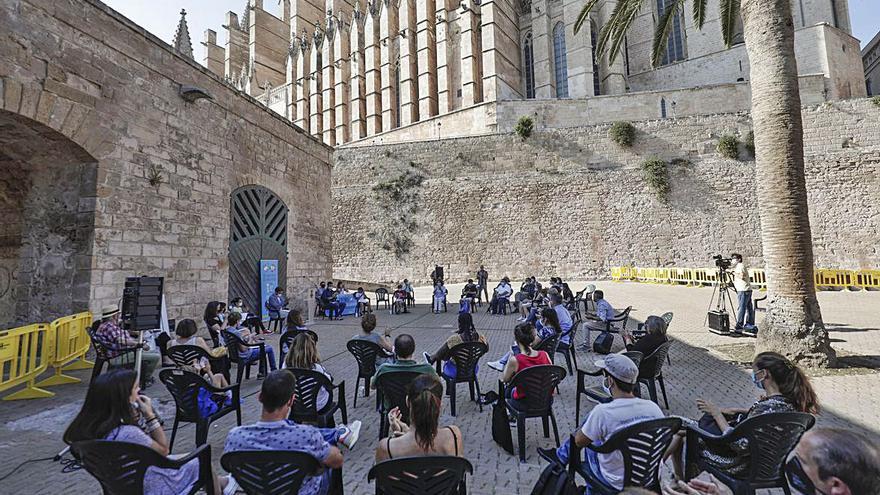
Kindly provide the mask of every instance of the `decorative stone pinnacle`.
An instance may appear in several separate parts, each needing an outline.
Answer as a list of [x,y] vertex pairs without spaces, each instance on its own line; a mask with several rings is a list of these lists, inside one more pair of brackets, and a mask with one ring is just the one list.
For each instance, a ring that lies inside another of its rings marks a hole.
[[186,12],[183,8],[180,13],[180,18],[173,40],[173,46],[175,51],[188,58],[193,59],[193,49],[186,19]]

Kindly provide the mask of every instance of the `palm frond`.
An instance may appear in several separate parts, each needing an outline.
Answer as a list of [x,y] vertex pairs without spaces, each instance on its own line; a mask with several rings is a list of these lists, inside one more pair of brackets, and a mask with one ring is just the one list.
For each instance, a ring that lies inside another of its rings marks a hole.
[[584,6],[579,14],[573,27],[574,34],[577,34],[583,26],[585,22],[589,19],[589,15],[592,10],[595,6],[600,0],[588,0]]
[[627,32],[637,16],[643,4],[644,0],[620,0],[616,6],[611,16],[606,24],[600,32],[597,47],[597,53],[604,54],[610,43],[609,64],[613,64],[620,51],[621,47],[625,42]]
[[698,29],[702,29],[705,21],[706,9],[708,0],[693,0],[693,18],[696,25]]
[[668,39],[679,9],[685,0],[676,0],[667,6],[665,10],[662,14],[656,29],[652,46],[652,64],[655,68],[659,66],[664,52],[666,51],[668,43]]
[[720,0],[721,23],[723,40],[727,48],[731,47],[733,42],[734,32],[736,28],[736,23],[740,10],[740,0]]

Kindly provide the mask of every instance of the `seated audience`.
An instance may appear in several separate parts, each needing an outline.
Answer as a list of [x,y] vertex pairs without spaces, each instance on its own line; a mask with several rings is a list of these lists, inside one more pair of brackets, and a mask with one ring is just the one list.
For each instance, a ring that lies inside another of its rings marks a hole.
[[478,342],[487,343],[485,337],[477,332],[473,323],[473,319],[471,313],[460,313],[458,319],[458,329],[454,334],[447,338],[446,342],[432,355],[425,352],[424,356],[428,364],[433,364],[438,360],[448,360],[443,363],[442,374],[454,379],[457,375],[456,364],[450,360],[450,350],[459,344],[467,342]]
[[[586,448],[590,443],[603,444],[618,430],[637,423],[665,417],[662,412],[654,402],[635,397],[633,393],[638,377],[638,368],[632,360],[625,356],[612,353],[594,364],[602,369],[603,379],[602,387],[612,398],[611,402],[598,404],[593,408],[583,426],[575,432],[574,442],[577,446],[583,448],[583,464],[595,467],[591,470],[606,483],[618,489],[622,489],[625,474],[623,455],[619,452],[602,454]],[[557,449],[539,449],[539,454],[551,461],[567,464],[571,447],[569,439]]]
[[[201,375],[210,383],[214,386],[220,388],[228,387],[228,382],[223,374],[224,371],[228,371],[229,363],[224,353],[223,357],[218,357],[214,362],[214,367],[208,358],[202,358],[198,360],[194,360],[190,365],[193,369],[193,371]],[[184,319],[177,323],[175,333],[177,337],[169,342],[169,347],[173,347],[177,345],[189,345],[199,347],[203,349],[210,355],[215,355],[214,350],[207,345],[203,338],[196,335],[198,329],[196,323],[191,319]],[[219,368],[213,371],[213,367]]]
[[[227,331],[237,336],[246,344],[256,344],[264,340],[240,325],[240,314],[233,313],[229,315]],[[245,345],[239,345],[239,356],[249,363],[261,358],[261,349],[257,347],[249,347]],[[264,348],[270,370],[276,370],[276,362],[274,354],[274,350],[270,344],[266,343]]]
[[[605,331],[608,327],[607,322],[613,319],[616,314],[614,309],[604,298],[604,294],[602,290],[595,290],[593,293],[593,298],[595,305],[596,313],[587,313],[584,323],[588,330],[585,334],[585,341],[581,346],[590,349],[590,330]],[[625,341],[632,336],[628,334],[622,335]]]
[[234,427],[227,436],[224,453],[242,451],[291,451],[300,452],[313,456],[325,470],[315,475],[306,477],[299,491],[299,495],[312,495],[329,493],[331,469],[340,469],[343,464],[343,457],[337,445],[346,446],[350,451],[358,440],[361,422],[356,420],[349,426],[342,425],[336,428],[317,428],[313,426],[297,424],[287,419],[295,398],[296,377],[287,370],[277,370],[269,374],[263,381],[258,399],[262,405],[261,420],[252,425]]
[[[504,367],[501,380],[508,385],[515,375],[519,372],[532,366],[552,364],[548,354],[544,351],[537,351],[532,348],[532,344],[536,338],[536,332],[534,327],[529,323],[523,323],[516,325],[514,331],[515,338],[520,351],[514,354],[514,359],[509,359]],[[513,405],[518,408],[518,402],[526,397],[524,392],[506,386],[505,391],[507,398],[513,399]]]
[[434,287],[433,292],[433,309],[435,314],[439,314],[443,308],[445,303],[448,292],[444,285],[443,280],[438,280]]
[[[815,414],[819,413],[819,404],[815,393],[807,377],[796,365],[780,354],[773,352],[762,352],[755,357],[752,367],[752,380],[758,390],[762,392],[761,398],[748,409],[738,408],[720,408],[708,400],[700,399],[696,400],[698,409],[706,415],[712,418],[712,433],[721,434],[734,427],[745,419],[763,414],[781,412],[804,412]],[[749,470],[750,462],[748,442],[744,440],[728,444],[708,444],[700,440],[699,450],[702,461],[733,476],[741,475]],[[678,432],[665,456],[671,456],[676,476],[680,479],[684,478],[682,453],[684,441],[684,432]],[[706,429],[706,425],[689,419],[685,419],[691,426]]]
[[661,317],[652,315],[647,317],[644,324],[645,335],[636,340],[631,337],[624,339],[627,351],[637,351],[642,353],[643,357],[647,357],[663,344],[667,342],[666,330],[667,326],[665,321]]
[[[230,313],[235,312],[243,315],[243,321],[243,325],[249,328],[257,327],[257,333],[267,333],[262,321],[262,318],[257,314],[249,312],[248,308],[244,306],[243,298],[237,297],[230,300],[229,311]],[[247,317],[244,319],[244,313],[247,313]]]
[[[63,439],[66,444],[90,440],[106,440],[132,443],[151,448],[162,456],[167,456],[169,451],[167,438],[149,397],[141,394],[134,371],[126,369],[114,369],[96,377],[89,385],[82,408],[64,432]],[[179,469],[149,468],[144,477],[144,495],[164,495],[190,492],[192,486],[199,480],[199,459],[193,459]],[[220,495],[229,480],[225,477],[218,479],[211,470],[214,481],[214,495]]]
[[408,312],[406,303],[408,294],[403,290],[403,284],[398,284],[396,289],[392,295],[392,311],[395,313],[406,313]]
[[406,401],[410,411],[409,425],[404,421],[398,408],[392,409],[388,414],[390,436],[379,441],[375,456],[376,462],[403,457],[445,455],[463,457],[463,436],[459,428],[454,425],[439,427],[439,420],[443,390],[443,385],[435,375],[421,375],[408,385]]
[[412,285],[408,280],[409,279],[404,279],[402,286],[403,290],[407,295],[406,302],[408,307],[415,303],[414,293],[414,289]]
[[354,294],[354,298],[357,304],[357,314],[362,315],[371,311],[370,298],[367,296],[363,287],[358,287],[357,291]]
[[[305,332],[296,336],[293,340],[290,350],[285,357],[284,368],[296,368],[314,371],[318,372],[326,376],[332,383],[332,375],[322,366],[320,356],[313,338]],[[318,412],[322,412],[327,405],[330,399],[330,391],[325,388],[321,388],[318,392],[316,402],[316,407]]]
[[[535,328],[535,337],[530,347],[536,347],[544,340],[552,336],[560,334],[562,332],[556,311],[551,308],[545,308],[541,311],[540,320]],[[515,343],[512,347],[510,351],[497,361],[489,362],[487,366],[498,371],[503,371],[507,363],[511,356],[520,353],[519,345]]]
[[[423,362],[421,363],[414,360],[413,355],[415,351],[415,342],[412,336],[408,334],[400,334],[394,341],[394,352],[396,360],[392,362],[387,362],[379,366],[371,381],[371,388],[376,389],[378,378],[386,374],[398,372],[414,372],[433,375],[436,376],[436,372],[433,366]],[[385,406],[389,407],[391,403],[386,403]]]
[[336,293],[339,294],[344,294],[348,293],[348,291],[342,281],[338,281],[336,287]]
[[493,315],[502,315],[502,308],[506,307],[510,298],[513,293],[513,290],[509,283],[509,279],[505,276],[499,284],[494,291],[493,297],[490,303],[490,310]]
[[225,344],[222,339],[221,330],[226,329],[227,325],[221,316],[223,312],[219,311],[222,303],[218,301],[212,301],[207,304],[204,314],[204,321],[208,330],[212,343],[213,347],[218,347]]
[[141,383],[144,389],[153,383],[152,375],[162,359],[159,352],[151,352],[148,344],[141,342],[119,326],[119,310],[117,305],[103,306],[101,320],[95,331],[95,338],[107,349],[109,360],[109,366],[118,366],[131,363],[135,360],[134,353],[123,356],[123,352],[130,349],[142,348],[141,359]]
[[331,319],[342,320],[342,314],[345,308],[345,304],[336,300],[337,294],[332,287],[332,283],[325,284],[321,283],[320,300],[322,310],[327,310]]
[[462,298],[469,298],[472,304],[478,296],[478,286],[474,283],[473,279],[468,279],[462,291]]
[[[388,354],[392,353],[393,349],[390,337],[391,331],[390,327],[386,327],[383,336],[373,332],[378,322],[374,313],[368,313],[363,316],[361,320],[361,333],[352,337],[353,340],[366,340],[377,344]],[[376,367],[393,359],[388,355],[379,355],[376,359]]]
[[537,289],[532,299],[525,299],[521,301],[518,308],[521,316],[517,318],[517,321],[527,321],[532,322],[536,321],[538,309],[549,304],[549,296],[548,289]]

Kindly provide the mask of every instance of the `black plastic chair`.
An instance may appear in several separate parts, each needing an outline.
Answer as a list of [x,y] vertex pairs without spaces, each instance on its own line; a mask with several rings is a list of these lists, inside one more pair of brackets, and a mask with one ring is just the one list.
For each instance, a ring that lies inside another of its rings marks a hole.
[[448,360],[454,362],[456,369],[456,377],[449,377],[442,373],[441,360],[436,361],[437,373],[445,381],[447,393],[450,397],[451,416],[456,417],[456,391],[458,383],[468,383],[471,400],[477,402],[481,413],[482,405],[477,399],[481,394],[476,368],[480,358],[488,352],[488,345],[481,342],[463,342],[449,350]]
[[[442,305],[443,303],[443,312],[448,312],[448,306],[447,308],[448,298],[448,293],[446,298],[445,296]],[[432,295],[431,309],[432,311],[434,310],[435,298],[433,294]]]
[[[210,424],[220,418],[232,412],[236,413],[237,424],[241,426],[240,384],[234,384],[224,388],[216,388],[206,381],[202,376],[188,371],[176,369],[165,369],[160,372],[159,377],[174,399],[176,407],[174,423],[169,444],[169,454],[172,450],[179,423],[196,423],[196,446],[207,444],[207,437]],[[198,397],[201,390],[205,390],[211,394],[220,394],[225,395],[228,390],[232,392],[232,403],[228,406],[220,404],[216,412],[205,417],[200,414],[198,402]]]
[[[583,424],[580,420],[581,395],[586,395],[597,402],[602,403],[610,402],[611,398],[600,386],[596,386],[588,387],[586,383],[588,377],[598,377],[602,375],[602,369],[588,372],[577,368],[576,408],[575,424]],[[628,351],[621,354],[629,357],[639,367],[643,354],[638,351]]]
[[220,360],[224,360],[227,358],[214,358],[211,354],[201,347],[193,345],[175,345],[167,348],[166,354],[174,363],[176,367],[192,365],[202,359],[207,359],[211,366],[213,372],[221,372],[228,381],[230,381],[228,362],[220,364]]
[[[305,423],[314,424],[320,427],[335,427],[334,413],[340,410],[343,425],[348,423],[347,408],[345,397],[345,382],[341,381],[338,385],[334,385],[330,379],[321,372],[297,368],[286,368],[296,376],[296,386],[295,390],[296,398],[288,418],[298,423]],[[320,389],[326,390],[330,395],[328,402],[320,411],[317,407],[317,399]],[[333,390],[337,390],[337,401],[333,401]]]
[[379,439],[388,436],[389,425],[387,415],[395,407],[399,408],[402,420],[409,424],[409,409],[406,403],[406,390],[410,383],[421,374],[417,372],[403,371],[396,371],[383,374],[376,378],[376,382],[378,409],[380,421]]
[[198,459],[199,467],[199,478],[187,494],[192,495],[203,489],[207,493],[214,493],[214,481],[211,469],[211,451],[209,445],[202,445],[181,459],[169,459],[149,447],[127,442],[104,440],[91,440],[72,443],[71,451],[83,468],[99,481],[105,495],[127,495],[144,493],[144,477],[149,467],[165,469],[180,469],[191,460]]
[[552,407],[553,399],[553,392],[566,375],[564,367],[553,365],[539,365],[527,368],[517,373],[507,386],[508,391],[516,388],[525,394],[525,398],[516,400],[524,409],[515,408],[511,399],[507,397],[502,383],[499,381],[499,391],[501,396],[505,398],[505,403],[509,412],[516,418],[520,461],[525,463],[525,420],[529,418],[541,418],[543,423],[544,437],[549,437],[549,428],[548,419],[552,424],[556,443],[559,447],[559,438],[557,424]]
[[659,384],[667,410],[669,407],[662,371],[664,362],[667,360],[669,349],[674,342],[670,340],[660,346],[649,355],[644,357],[639,365],[639,383],[644,383],[648,388],[650,399],[659,405],[659,403],[655,381]]
[[96,353],[91,379],[92,381],[101,374],[104,364],[108,363],[108,371],[111,366],[109,362],[111,359],[110,354],[115,352],[117,357],[121,357],[122,363],[119,367],[134,369],[136,361],[136,353],[137,349],[135,347],[112,351],[106,347],[96,335],[97,326],[94,325],[86,329]]
[[[605,326],[604,331],[614,334],[621,333],[626,327],[632,307],[631,305],[624,310],[615,315],[614,317],[604,322]],[[591,342],[591,327],[587,324],[587,338],[586,342]],[[591,320],[598,321],[594,314],[587,313],[586,317]],[[614,323],[622,323],[620,330],[614,327]]]
[[[733,490],[735,495],[753,495],[757,489],[782,488],[786,494],[790,494],[783,469],[788,456],[795,447],[803,434],[815,424],[815,417],[808,413],[790,412],[788,413],[768,413],[748,418],[723,435],[717,436],[695,427],[687,427],[686,455],[686,478],[689,480],[701,471],[708,471]],[[700,448],[728,445],[742,440],[746,441],[749,454],[749,468],[743,476],[735,477],[703,461],[699,454]]]
[[347,342],[347,349],[354,357],[358,365],[358,374],[355,384],[355,391],[353,407],[357,408],[357,389],[362,379],[364,382],[364,396],[369,398],[370,390],[370,380],[375,374],[377,357],[384,357],[388,354],[377,344],[370,341],[359,339],[352,339]]
[[[222,335],[226,344],[229,360],[237,365],[237,378],[236,383],[240,383],[243,375],[248,379],[250,378],[250,367],[259,362],[259,374],[264,376],[267,373],[268,367],[264,341],[254,344],[247,344],[237,336],[226,330],[222,330]],[[249,348],[259,348],[260,355],[258,360],[252,360],[248,361],[241,356],[240,346],[245,346]]]
[[541,341],[538,345],[534,346],[533,349],[537,351],[543,351],[547,353],[549,358],[550,358],[551,362],[555,364],[554,358],[558,347],[560,338],[560,334],[553,333],[555,334],[549,336]]
[[378,310],[380,302],[385,304],[385,309],[389,309],[391,303],[389,297],[389,293],[387,289],[383,288],[379,288],[375,290],[376,302],[376,309]]
[[461,457],[449,456],[421,456],[419,457],[406,457],[387,460],[374,465],[368,473],[368,481],[375,481],[377,495],[466,495],[466,476],[473,473],[473,467],[469,461]]
[[301,452],[287,450],[283,451],[236,451],[223,454],[220,460],[221,466],[233,476],[243,491],[249,495],[294,495],[298,493],[306,477],[316,474],[320,470],[320,465],[316,458],[311,455]]
[[[582,322],[581,321],[577,321],[572,324],[571,328],[568,332],[564,332],[560,335],[559,342],[556,348],[556,353],[563,353],[565,358],[569,374],[573,374],[578,367],[574,345],[576,341],[577,332]],[[569,343],[562,342],[562,338],[569,336]]]
[[283,363],[286,355],[289,351],[289,349],[294,339],[300,334],[304,333],[312,337],[316,344],[318,341],[318,335],[314,331],[307,329],[289,329],[282,334],[279,340],[279,367]]
[[[624,468],[623,487],[641,487],[660,493],[660,469],[664,455],[676,432],[681,428],[681,419],[672,417],[640,422],[618,430],[606,441],[599,446],[592,444],[587,447],[591,450],[605,455],[619,450],[623,458]],[[617,495],[620,490],[603,482],[597,475],[598,466],[580,461],[581,449],[576,446],[572,437],[569,459],[570,476],[574,479],[575,473],[580,475],[587,481],[591,494],[606,495]]]

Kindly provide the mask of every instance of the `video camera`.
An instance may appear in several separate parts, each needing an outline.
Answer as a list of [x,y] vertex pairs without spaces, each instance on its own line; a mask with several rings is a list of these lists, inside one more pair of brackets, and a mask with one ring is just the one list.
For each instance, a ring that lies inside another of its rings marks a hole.
[[721,254],[711,257],[715,262],[716,267],[722,270],[728,270],[732,265],[732,258],[724,258]]

